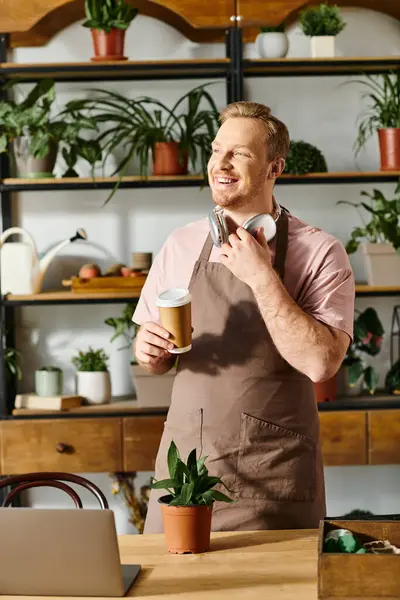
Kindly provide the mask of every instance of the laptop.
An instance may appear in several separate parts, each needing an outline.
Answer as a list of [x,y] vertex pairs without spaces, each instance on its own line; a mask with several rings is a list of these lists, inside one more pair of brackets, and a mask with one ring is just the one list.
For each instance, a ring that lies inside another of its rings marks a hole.
[[49,596],[87,596],[120,597],[124,596],[140,572],[140,565],[121,565],[114,516],[112,510],[90,509],[60,509],[14,508],[0,508],[0,595]]

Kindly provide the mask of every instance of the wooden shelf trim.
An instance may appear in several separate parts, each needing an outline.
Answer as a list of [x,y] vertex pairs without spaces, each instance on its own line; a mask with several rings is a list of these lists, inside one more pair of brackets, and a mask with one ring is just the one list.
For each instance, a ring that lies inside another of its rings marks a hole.
[[243,60],[244,76],[285,75],[306,75],[327,74],[334,75],[359,74],[363,72],[373,73],[386,72],[400,68],[399,63],[399,57],[395,56],[387,56],[383,57],[340,57],[315,59],[311,58],[258,59]]
[[357,293],[361,295],[364,293],[368,293],[370,294],[375,293],[379,294],[390,293],[394,293],[398,292],[400,295],[400,286],[370,286],[366,284],[357,284],[355,288]]
[[19,304],[24,305],[35,304],[78,303],[89,303],[92,301],[102,301],[106,302],[116,300],[123,302],[139,298],[141,292],[141,288],[129,290],[121,290],[121,292],[104,292],[82,293],[76,293],[67,291],[45,292],[37,294],[19,295],[8,294],[3,300],[4,304],[8,305]]

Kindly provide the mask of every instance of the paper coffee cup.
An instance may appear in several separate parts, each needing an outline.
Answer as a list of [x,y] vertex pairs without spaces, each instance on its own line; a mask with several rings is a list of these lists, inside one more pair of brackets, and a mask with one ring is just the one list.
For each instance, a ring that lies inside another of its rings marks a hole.
[[161,323],[162,327],[168,331],[171,335],[170,340],[176,347],[168,352],[175,354],[179,354],[187,352],[191,349],[192,345],[191,301],[192,299],[188,290],[180,288],[172,288],[163,292],[158,296],[156,304],[159,310]]

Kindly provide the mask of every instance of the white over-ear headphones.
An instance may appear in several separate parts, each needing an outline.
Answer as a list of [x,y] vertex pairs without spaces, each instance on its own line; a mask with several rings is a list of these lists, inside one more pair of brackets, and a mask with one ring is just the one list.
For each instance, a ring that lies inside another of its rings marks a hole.
[[[276,217],[274,218],[269,214],[258,214],[248,219],[242,226],[244,228],[251,233],[257,229],[263,226],[265,236],[268,242],[272,240],[276,234],[276,223],[280,217],[281,211],[279,204],[276,204]],[[223,209],[217,206],[209,214],[209,220],[210,232],[214,245],[221,248],[224,243],[228,242],[229,235],[229,231],[227,223],[223,214]]]

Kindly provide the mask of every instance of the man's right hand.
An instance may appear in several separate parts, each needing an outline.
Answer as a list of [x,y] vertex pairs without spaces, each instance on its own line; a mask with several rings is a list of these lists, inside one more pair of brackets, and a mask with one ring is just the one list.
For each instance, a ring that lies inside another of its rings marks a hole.
[[166,372],[172,367],[176,357],[167,351],[172,349],[176,346],[170,341],[171,334],[158,324],[153,322],[148,322],[141,325],[135,339],[134,350],[135,357],[142,366],[154,374],[162,374]]

